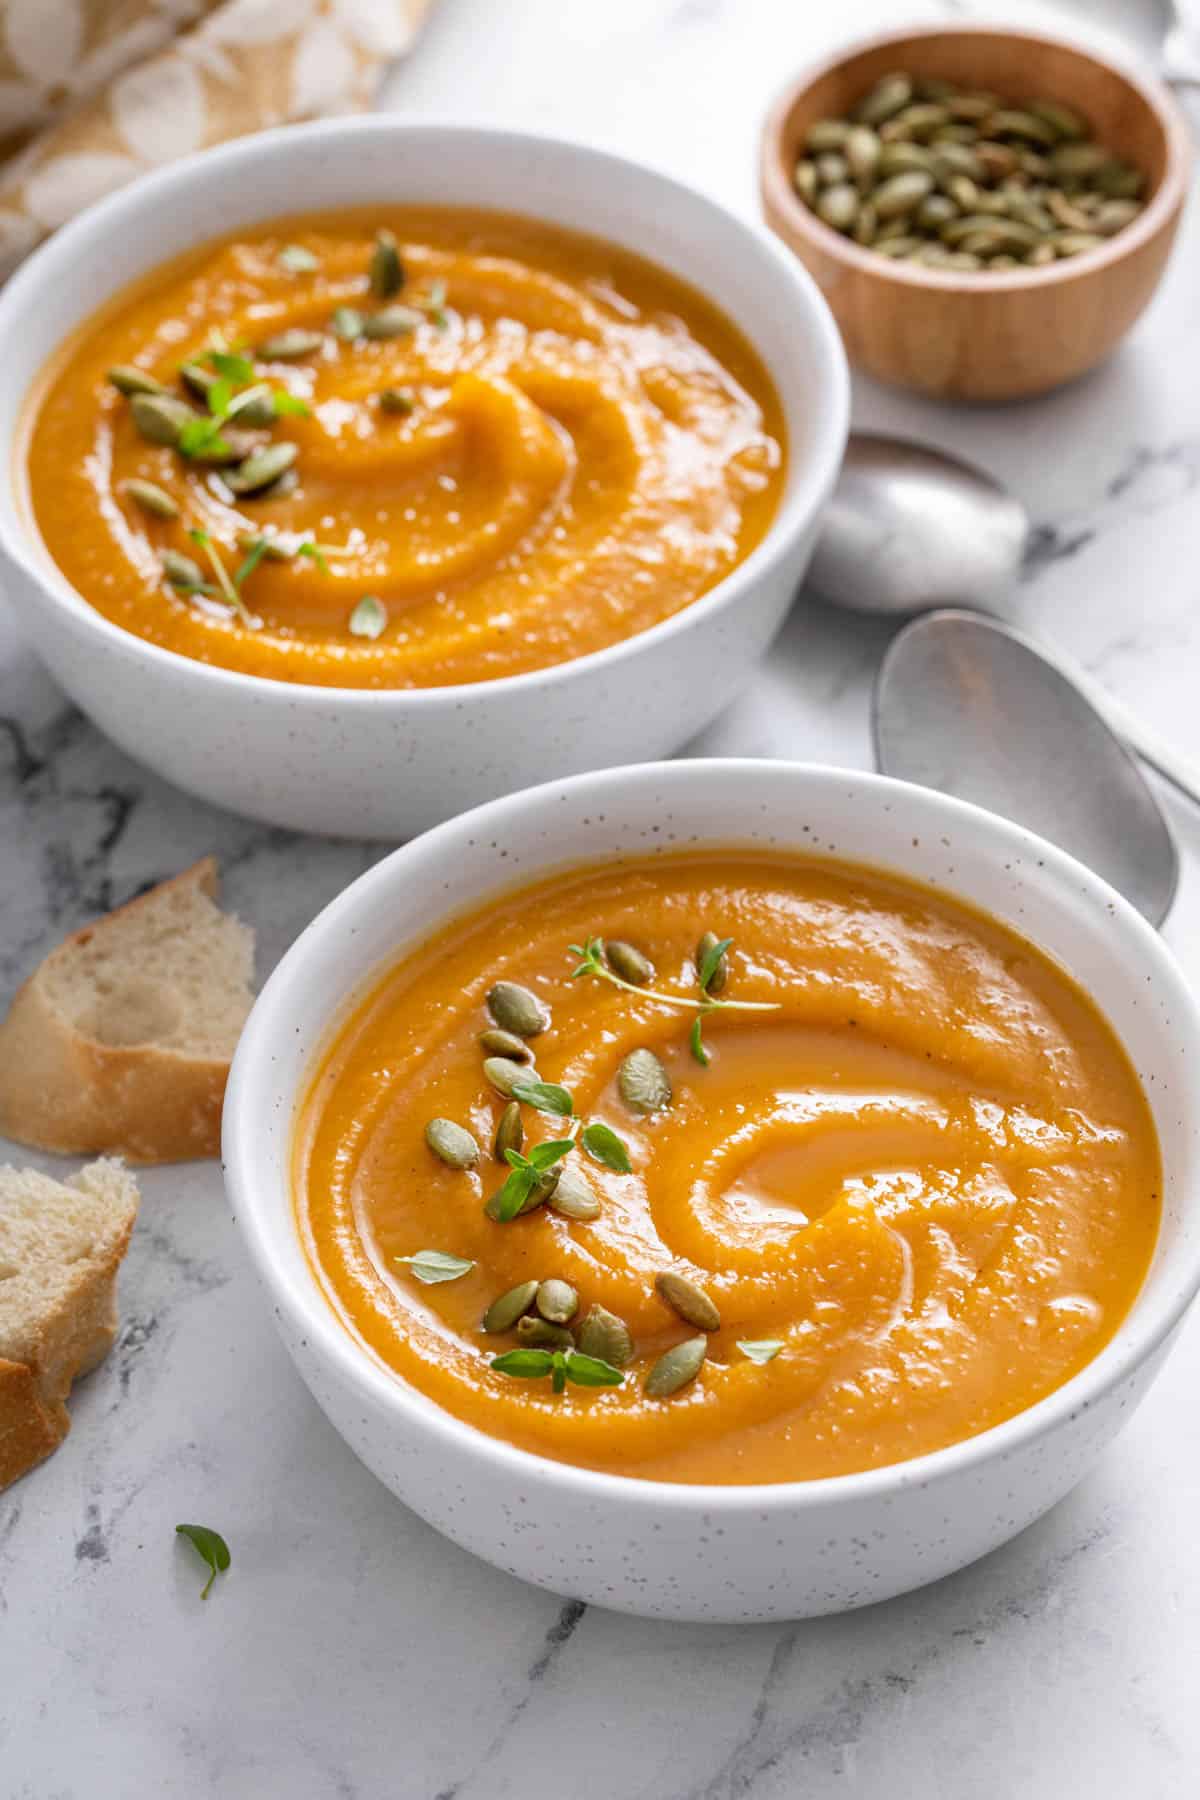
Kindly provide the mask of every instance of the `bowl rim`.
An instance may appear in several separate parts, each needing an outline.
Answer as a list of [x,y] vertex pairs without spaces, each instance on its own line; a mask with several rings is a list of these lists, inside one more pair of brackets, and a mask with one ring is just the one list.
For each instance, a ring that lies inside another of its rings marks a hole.
[[[1026,1449],[1097,1404],[1152,1356],[1179,1322],[1200,1289],[1200,1230],[1176,1251],[1181,1267],[1148,1311],[1145,1285],[1099,1353],[1040,1401],[979,1433],[923,1455],[872,1469],[804,1481],[737,1484],[677,1483],[588,1469],[517,1447],[466,1422],[414,1388],[361,1344],[341,1321],[299,1244],[307,1285],[294,1285],[272,1252],[278,1236],[254,1176],[254,1147],[274,1059],[273,1040],[286,1023],[288,990],[305,991],[307,961],[329,936],[353,929],[354,914],[378,910],[414,855],[447,853],[458,836],[501,831],[509,815],[531,808],[602,798],[610,812],[629,783],[674,788],[703,783],[717,769],[759,791],[764,781],[843,788],[847,782],[902,807],[917,803],[949,826],[982,834],[1000,864],[1006,855],[1032,860],[1109,914],[1138,952],[1140,968],[1171,993],[1179,1028],[1200,1055],[1200,1001],[1159,935],[1122,895],[1070,854],[1012,822],[966,801],[868,771],[807,762],[742,758],[706,758],[636,764],[569,777],[483,803],[408,842],[353,880],[300,934],[268,978],[243,1030],[230,1073],[222,1125],[222,1166],[230,1208],[277,1315],[286,1313],[297,1337],[312,1342],[353,1389],[362,1390],[383,1410],[405,1415],[410,1427],[499,1472],[570,1493],[645,1509],[749,1511],[809,1510],[920,1488]],[[1200,1214],[1200,1141],[1193,1131],[1184,1140],[1184,1206]],[[389,964],[384,957],[328,1009],[317,1042],[326,1043],[346,1008]],[[299,1092],[289,1094],[289,1141]],[[450,906],[430,928],[455,916]],[[283,1173],[290,1202],[293,1197],[290,1173]],[[286,1228],[296,1232],[293,1209]]]
[[[196,690],[326,710],[332,703],[356,713],[467,704],[488,694],[501,701],[617,667],[644,649],[652,650],[712,612],[734,607],[748,588],[770,577],[827,500],[841,465],[850,424],[850,375],[842,340],[827,303],[812,276],[764,225],[653,163],[559,134],[481,124],[451,116],[410,117],[385,113],[325,119],[263,131],[197,152],[144,174],[73,218],[35,251],[0,290],[0,335],[7,335],[11,314],[26,307],[49,282],[68,279],[75,256],[101,239],[119,242],[127,221],[200,177],[215,185],[319,141],[374,137],[420,140],[451,135],[476,139],[482,155],[493,144],[536,146],[539,153],[591,162],[613,186],[648,176],[658,183],[666,200],[674,193],[702,201],[726,234],[753,244],[788,294],[797,322],[811,334],[827,391],[811,415],[804,443],[788,445],[789,468],[796,476],[792,492],[784,491],[766,532],[748,556],[693,602],[647,629],[575,658],[491,680],[415,688],[365,688],[296,682],[234,670],[150,643],[103,616],[67,580],[18,504],[12,527],[0,510],[0,547],[37,591],[40,599],[84,635],[93,634],[115,653]],[[13,456],[33,386],[47,363],[44,358],[26,381],[11,440],[9,481],[18,502],[21,459]],[[743,333],[777,389],[781,379],[750,334]]]
[[[1193,154],[1187,120],[1166,86],[1135,59],[1067,32],[1008,26],[998,22],[958,20],[941,24],[915,24],[865,36],[808,65],[774,98],[761,132],[759,166],[762,200],[818,249],[858,273],[905,288],[966,293],[1014,292],[1051,287],[1110,268],[1157,236],[1179,214],[1186,198]],[[1028,44],[1032,53],[1046,47],[1067,51],[1104,69],[1126,85],[1158,120],[1166,144],[1163,175],[1142,214],[1101,246],[1042,268],[961,272],[928,268],[883,257],[829,227],[796,195],[784,157],[785,134],[792,112],[816,82],[864,53],[931,38],[1003,36]]]

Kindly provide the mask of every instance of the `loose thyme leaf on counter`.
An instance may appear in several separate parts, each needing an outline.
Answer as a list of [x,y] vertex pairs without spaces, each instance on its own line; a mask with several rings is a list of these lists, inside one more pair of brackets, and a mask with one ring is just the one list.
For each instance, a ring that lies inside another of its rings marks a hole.
[[411,1256],[399,1257],[398,1261],[411,1267],[414,1277],[424,1285],[440,1284],[459,1279],[476,1267],[473,1261],[435,1250],[423,1250]]
[[176,1533],[190,1541],[209,1568],[210,1574],[201,1592],[201,1599],[207,1599],[217,1574],[228,1570],[231,1562],[230,1551],[223,1537],[212,1528],[190,1524],[176,1524]]

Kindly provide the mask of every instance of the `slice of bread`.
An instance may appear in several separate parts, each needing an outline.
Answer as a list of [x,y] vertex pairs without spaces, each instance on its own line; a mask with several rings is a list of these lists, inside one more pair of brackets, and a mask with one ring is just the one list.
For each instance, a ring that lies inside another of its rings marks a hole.
[[211,857],[74,934],[46,958],[18,992],[0,1028],[0,1134],[41,1149],[74,1153],[114,1152],[137,1162],[163,1162],[218,1155],[221,1108],[230,1061],[252,1001],[253,932],[216,906],[217,864]]
[[116,1334],[116,1276],[132,1230],[138,1203],[137,1183],[118,1161],[99,1161],[62,1183],[36,1172],[0,1167],[0,1490],[55,1451],[70,1427],[65,1402],[75,1378],[95,1367],[109,1350]]

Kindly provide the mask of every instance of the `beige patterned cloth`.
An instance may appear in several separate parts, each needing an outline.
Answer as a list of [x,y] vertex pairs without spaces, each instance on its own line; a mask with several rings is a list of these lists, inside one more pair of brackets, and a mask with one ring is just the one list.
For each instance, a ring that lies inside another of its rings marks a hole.
[[281,123],[368,107],[385,63],[409,48],[431,0],[0,0],[0,279],[49,232],[82,208],[153,166],[224,140]]

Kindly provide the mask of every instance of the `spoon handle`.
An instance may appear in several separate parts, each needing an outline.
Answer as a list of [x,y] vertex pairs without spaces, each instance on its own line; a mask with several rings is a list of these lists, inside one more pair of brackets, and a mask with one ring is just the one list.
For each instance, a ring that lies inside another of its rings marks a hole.
[[1062,673],[1079,687],[1126,745],[1195,805],[1200,806],[1200,765],[1180,752],[1154,731],[1130,709],[1078,667],[1069,662],[1053,649],[1048,657]]

